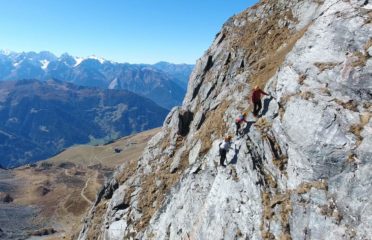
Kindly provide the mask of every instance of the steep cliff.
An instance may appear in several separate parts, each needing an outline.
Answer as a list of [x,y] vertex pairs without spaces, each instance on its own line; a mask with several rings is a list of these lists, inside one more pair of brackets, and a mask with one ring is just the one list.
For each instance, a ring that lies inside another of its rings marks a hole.
[[[168,115],[161,132],[153,138],[138,161],[124,164],[102,191],[86,219],[79,238],[84,239],[353,239],[368,239],[372,234],[371,179],[372,161],[372,122],[371,118],[372,102],[372,27],[372,5],[369,1],[313,0],[263,1],[227,21],[211,46],[197,63],[190,80],[187,93],[182,106],[174,110]],[[274,98],[265,98],[262,116],[257,120],[250,114],[242,137],[233,136],[233,149],[227,155],[228,167],[219,167],[218,145],[226,134],[235,134],[234,118],[242,111],[250,111],[252,107],[248,99],[254,85],[259,85]]]

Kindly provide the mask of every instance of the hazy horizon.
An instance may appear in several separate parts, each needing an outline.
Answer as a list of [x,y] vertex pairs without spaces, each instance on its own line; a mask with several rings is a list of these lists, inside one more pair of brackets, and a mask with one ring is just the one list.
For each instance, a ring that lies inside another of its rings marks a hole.
[[176,63],[162,60],[152,63],[134,62],[136,63],[131,62],[117,61],[115,61],[109,58],[107,58],[103,56],[98,56],[94,54],[89,55],[85,56],[78,56],[68,53],[70,52],[66,52],[59,54],[55,54],[55,53],[48,50],[34,51],[14,51],[10,49],[1,49],[0,47],[0,53],[7,55],[8,55],[12,53],[18,54],[27,53],[35,52],[33,53],[39,54],[43,52],[48,52],[59,58],[66,54],[70,55],[72,57],[79,59],[79,58],[84,59],[94,58],[99,59],[101,58],[107,61],[120,64],[142,65],[152,65],[164,62],[172,64],[183,65],[183,64],[188,65],[195,65],[195,63],[193,64],[180,62],[182,63]]

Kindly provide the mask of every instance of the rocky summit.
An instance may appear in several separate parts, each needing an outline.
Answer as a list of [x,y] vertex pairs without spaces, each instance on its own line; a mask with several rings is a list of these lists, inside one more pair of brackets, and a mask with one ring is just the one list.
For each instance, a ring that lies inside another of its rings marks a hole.
[[[123,164],[98,196],[85,221],[79,239],[292,239],[370,239],[372,235],[372,177],[372,122],[371,118],[372,102],[372,2],[363,0],[342,1],[338,0],[263,0],[251,8],[231,18],[226,22],[210,47],[197,63],[190,80],[186,96],[181,107],[173,109],[166,119],[161,132],[155,135],[136,164]],[[251,115],[252,105],[249,100],[255,84],[273,97],[263,97],[263,109],[258,119]],[[219,166],[219,145],[227,134],[232,135],[232,147],[227,154],[227,167]],[[243,110],[249,113],[241,136],[235,136],[235,119]]]

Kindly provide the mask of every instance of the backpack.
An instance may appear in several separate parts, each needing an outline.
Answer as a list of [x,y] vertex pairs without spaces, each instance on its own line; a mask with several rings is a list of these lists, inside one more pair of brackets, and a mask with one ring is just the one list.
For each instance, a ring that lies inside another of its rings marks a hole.
[[244,120],[244,116],[242,115],[238,115],[240,116],[235,119],[235,123],[239,124]]

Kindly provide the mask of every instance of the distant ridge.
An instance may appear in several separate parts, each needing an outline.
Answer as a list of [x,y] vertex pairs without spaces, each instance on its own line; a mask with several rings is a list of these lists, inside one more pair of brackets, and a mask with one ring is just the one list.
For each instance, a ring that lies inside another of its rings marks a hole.
[[52,53],[44,51],[38,53],[34,52],[25,52],[19,53],[6,50],[0,51],[0,80],[38,79],[39,80],[56,79],[73,83],[78,85],[85,86],[98,87],[104,89],[121,89],[128,90],[151,99],[159,105],[170,110],[173,106],[180,105],[185,94],[189,77],[194,65],[184,64],[175,64],[164,62],[160,62],[154,65],[146,64],[140,64],[118,63],[93,55],[85,58],[81,57],[74,57],[66,53],[58,57]]
[[40,81],[34,80],[22,80],[18,81],[0,81],[0,153],[2,157],[0,163],[5,169],[33,162],[47,158],[72,145],[89,143],[94,144],[107,142],[113,139],[160,126],[169,111],[157,105],[152,101],[129,91],[92,88],[79,86],[69,83],[53,80]]

